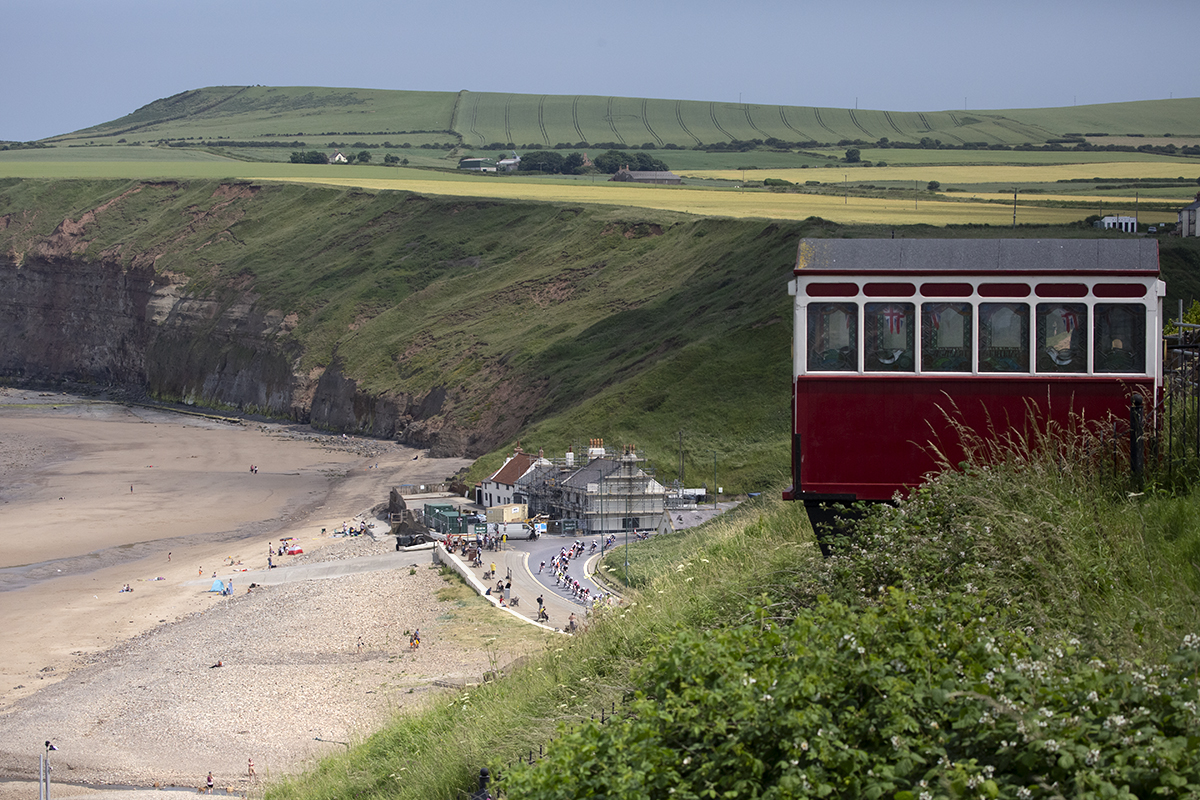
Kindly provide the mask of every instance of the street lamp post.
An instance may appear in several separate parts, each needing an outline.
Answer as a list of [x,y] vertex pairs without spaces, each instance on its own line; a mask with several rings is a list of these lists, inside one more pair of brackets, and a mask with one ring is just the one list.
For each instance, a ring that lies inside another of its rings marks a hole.
[[48,740],[44,742],[44,750],[40,755],[39,778],[39,800],[50,800],[50,771],[49,752],[59,749]]

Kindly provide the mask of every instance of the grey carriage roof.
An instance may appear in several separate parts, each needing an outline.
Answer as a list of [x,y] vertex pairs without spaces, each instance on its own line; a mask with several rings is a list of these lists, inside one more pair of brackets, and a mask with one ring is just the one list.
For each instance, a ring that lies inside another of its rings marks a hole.
[[801,239],[794,273],[798,275],[810,272],[865,273],[910,272],[1146,272],[1159,273],[1158,242],[1151,239],[809,239]]

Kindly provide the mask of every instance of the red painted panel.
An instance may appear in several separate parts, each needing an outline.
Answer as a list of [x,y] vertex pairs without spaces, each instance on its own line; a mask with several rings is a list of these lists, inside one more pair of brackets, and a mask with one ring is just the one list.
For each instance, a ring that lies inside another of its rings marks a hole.
[[[943,412],[957,406],[959,418],[982,433],[992,426],[1023,427],[1027,416],[1026,401],[1032,401],[1058,423],[1069,424],[1071,411],[1083,412],[1087,420],[1101,420],[1113,415],[1127,421],[1129,388],[1140,384],[1090,377],[1047,380],[1034,377],[993,379],[985,376],[864,378],[860,376],[800,376],[795,383],[795,432],[800,434],[801,472],[795,488],[806,493],[834,494],[853,493],[863,500],[888,500],[896,491],[916,485],[937,464],[927,448],[933,441],[950,450],[950,463],[957,463],[963,454]],[[1145,396],[1151,396],[1152,383],[1140,383]]]
[[1138,298],[1145,297],[1148,290],[1146,286],[1142,284],[1096,284],[1093,288],[1093,292],[1095,296],[1105,298]]
[[812,283],[807,285],[806,292],[809,296],[816,297],[850,297],[858,295],[858,287],[856,283],[842,282],[838,283]]
[[928,297],[969,297],[973,292],[973,286],[968,283],[946,283],[928,282],[922,284],[921,289],[922,294]]
[[864,287],[864,294],[869,297],[905,297],[912,296],[915,292],[915,285],[911,283],[879,282],[867,283]]
[[978,292],[981,297],[995,298],[998,297],[1025,297],[1029,295],[1030,291],[1028,285],[1019,283],[983,283],[978,287]]
[[1086,297],[1088,289],[1086,285],[1081,283],[1038,283],[1035,288],[1035,292],[1038,297],[1056,297],[1071,298]]

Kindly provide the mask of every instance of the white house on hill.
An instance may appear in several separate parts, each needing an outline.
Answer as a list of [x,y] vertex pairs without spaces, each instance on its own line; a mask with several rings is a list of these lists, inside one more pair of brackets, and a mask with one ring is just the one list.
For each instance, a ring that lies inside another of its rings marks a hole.
[[1200,236],[1200,193],[1198,193],[1195,201],[1181,209],[1178,213],[1178,224],[1177,228],[1180,236],[1191,237],[1195,237]]
[[476,502],[487,508],[514,503],[514,490],[519,479],[536,466],[547,466],[552,464],[540,454],[536,456],[522,452],[519,446],[499,470],[480,483],[476,490]]

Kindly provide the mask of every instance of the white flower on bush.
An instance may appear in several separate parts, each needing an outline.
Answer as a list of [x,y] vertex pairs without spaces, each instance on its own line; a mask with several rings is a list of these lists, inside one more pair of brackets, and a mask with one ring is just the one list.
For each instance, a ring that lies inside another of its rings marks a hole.
[[1123,715],[1116,714],[1108,717],[1103,724],[1104,729],[1116,729],[1118,730],[1123,727],[1129,722]]

